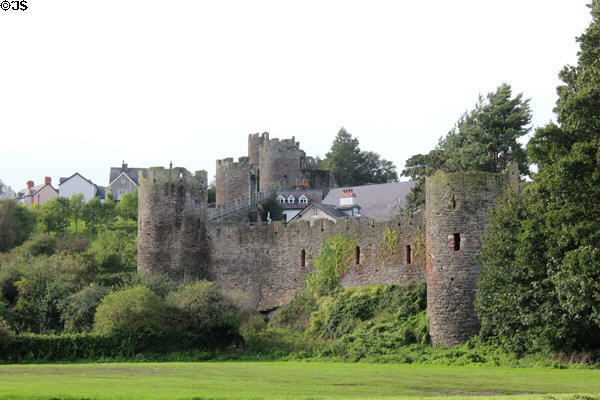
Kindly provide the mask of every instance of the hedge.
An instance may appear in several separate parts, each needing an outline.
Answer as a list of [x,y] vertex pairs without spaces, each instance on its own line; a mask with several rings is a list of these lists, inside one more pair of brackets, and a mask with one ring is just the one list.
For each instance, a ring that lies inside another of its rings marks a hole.
[[206,335],[185,333],[156,336],[110,336],[87,333],[77,334],[46,335],[34,334],[23,334],[11,336],[9,342],[4,348],[0,348],[0,362],[9,363],[15,363],[27,361],[61,361],[94,360],[110,358],[132,358],[141,353],[154,353],[165,354],[169,353],[196,350],[209,351],[243,344],[243,340],[237,332],[225,331]]

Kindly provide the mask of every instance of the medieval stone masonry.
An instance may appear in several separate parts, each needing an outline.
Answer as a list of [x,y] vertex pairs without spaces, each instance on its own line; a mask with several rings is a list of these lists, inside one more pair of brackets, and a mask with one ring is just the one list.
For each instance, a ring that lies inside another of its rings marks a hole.
[[[473,305],[479,266],[476,257],[481,248],[480,236],[484,229],[486,211],[509,184],[515,185],[519,175],[513,167],[505,174],[478,173],[472,174],[448,174],[439,172],[426,180],[426,211],[414,217],[399,217],[383,222],[348,218],[336,221],[318,220],[311,226],[306,220],[288,224],[277,222],[267,225],[250,223],[243,213],[234,218],[207,219],[206,174],[203,170],[193,175],[182,168],[152,168],[140,174],[139,210],[138,269],[143,272],[162,272],[177,278],[192,276],[214,280],[226,291],[241,291],[248,295],[257,311],[269,312],[289,302],[296,291],[302,289],[321,245],[329,238],[340,233],[347,233],[356,238],[355,257],[340,282],[345,287],[367,285],[377,283],[400,284],[412,279],[427,282],[427,308],[430,321],[430,333],[434,344],[452,345],[466,340],[477,332],[479,327]],[[235,162],[231,159],[217,161],[217,203],[223,205],[241,196],[251,200],[259,190],[274,184],[290,186],[312,174],[331,187],[333,181],[330,172],[306,169],[304,155],[295,139],[283,140],[272,139],[265,133],[248,136],[248,155]]]

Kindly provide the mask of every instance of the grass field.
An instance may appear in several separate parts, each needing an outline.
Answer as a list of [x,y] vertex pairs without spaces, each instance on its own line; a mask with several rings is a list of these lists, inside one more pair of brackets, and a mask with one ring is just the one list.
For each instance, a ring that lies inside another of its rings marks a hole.
[[498,395],[521,395],[527,398],[550,399],[552,394],[559,398],[585,398],[566,395],[600,393],[600,370],[594,370],[525,368],[521,369],[496,368],[454,367],[353,363],[273,362],[209,362],[201,363],[58,364],[38,365],[0,365],[0,399],[380,399],[434,397],[472,398],[495,395],[494,399],[504,398]]

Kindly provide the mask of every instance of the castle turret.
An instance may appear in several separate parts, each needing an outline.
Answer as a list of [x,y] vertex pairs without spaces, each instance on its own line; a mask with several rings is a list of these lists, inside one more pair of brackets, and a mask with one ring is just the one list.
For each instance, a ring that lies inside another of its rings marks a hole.
[[273,185],[281,184],[284,189],[290,188],[295,185],[297,179],[302,178],[302,169],[305,156],[304,152],[300,149],[299,144],[293,137],[290,139],[281,140],[277,139],[266,140],[259,150],[259,189],[266,189]]
[[145,273],[164,273],[178,280],[185,277],[207,278],[210,254],[206,231],[206,188],[207,176],[206,171],[198,171],[193,175],[183,168],[169,168],[155,167],[139,172],[138,213],[138,271]]
[[216,206],[227,204],[240,199],[251,199],[251,197],[256,191],[256,166],[249,163],[249,157],[240,157],[237,162],[233,162],[233,158],[228,158],[221,160],[217,160],[216,165]]
[[449,346],[462,343],[478,333],[480,327],[474,307],[476,288],[480,267],[477,257],[481,250],[481,235],[484,231],[487,209],[494,205],[495,199],[504,191],[508,184],[514,185],[518,178],[518,172],[512,167],[507,174],[485,173],[444,173],[440,171],[426,180],[426,257],[427,311],[430,322],[430,335],[433,343]]
[[259,149],[265,142],[269,140],[269,132],[265,132],[261,134],[257,133],[248,135],[248,153],[249,163],[252,165],[257,165],[258,167],[259,161]]

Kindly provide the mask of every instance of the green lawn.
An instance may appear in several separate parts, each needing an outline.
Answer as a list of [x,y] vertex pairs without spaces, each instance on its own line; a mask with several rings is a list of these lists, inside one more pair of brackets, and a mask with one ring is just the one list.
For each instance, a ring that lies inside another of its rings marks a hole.
[[[519,369],[497,368],[453,367],[355,363],[282,362],[208,362],[204,363],[149,363],[10,365],[0,366],[0,399],[251,399],[324,399],[411,398],[440,396],[449,397],[504,395],[524,395],[528,398],[535,394],[559,394],[562,399],[566,394],[585,393],[600,393],[600,370],[564,370],[527,368]],[[533,396],[542,399],[550,396]]]

